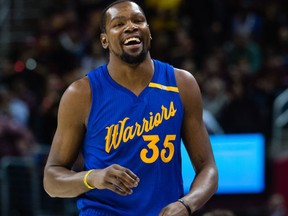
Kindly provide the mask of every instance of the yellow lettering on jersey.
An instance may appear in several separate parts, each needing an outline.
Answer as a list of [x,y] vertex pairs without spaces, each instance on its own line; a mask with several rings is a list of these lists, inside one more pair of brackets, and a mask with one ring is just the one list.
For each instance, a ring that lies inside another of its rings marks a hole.
[[110,126],[106,127],[107,133],[105,139],[106,143],[105,147],[105,151],[108,153],[110,152],[112,148],[117,149],[122,141],[123,142],[125,143],[132,139],[136,136],[138,137],[142,135],[144,131],[148,132],[154,129],[154,127],[158,127],[163,121],[164,120],[168,121],[170,118],[174,117],[177,111],[174,106],[174,102],[172,101],[171,100],[169,108],[164,107],[162,104],[161,108],[161,112],[155,113],[154,115],[151,111],[149,114],[149,119],[143,118],[142,123],[143,124],[139,124],[137,121],[134,125],[126,125],[129,119],[129,117],[125,117],[124,119],[119,121],[118,124],[114,124]]

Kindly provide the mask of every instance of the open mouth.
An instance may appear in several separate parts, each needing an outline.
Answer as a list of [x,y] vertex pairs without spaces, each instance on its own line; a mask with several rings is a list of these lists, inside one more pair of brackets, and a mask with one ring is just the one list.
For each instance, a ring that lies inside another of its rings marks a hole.
[[137,45],[141,43],[141,42],[140,38],[136,37],[130,37],[132,38],[128,38],[124,41],[124,45],[126,46],[133,45]]

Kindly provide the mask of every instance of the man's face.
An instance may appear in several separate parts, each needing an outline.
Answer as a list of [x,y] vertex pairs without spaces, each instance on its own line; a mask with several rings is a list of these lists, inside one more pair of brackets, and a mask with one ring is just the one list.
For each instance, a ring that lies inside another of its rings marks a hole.
[[130,2],[124,2],[114,6],[107,10],[106,32],[101,34],[101,41],[104,48],[109,48],[110,52],[110,56],[113,55],[120,58],[124,61],[130,64],[137,64],[141,63],[145,59],[150,48],[150,30],[147,23],[146,19],[143,13],[137,4]]

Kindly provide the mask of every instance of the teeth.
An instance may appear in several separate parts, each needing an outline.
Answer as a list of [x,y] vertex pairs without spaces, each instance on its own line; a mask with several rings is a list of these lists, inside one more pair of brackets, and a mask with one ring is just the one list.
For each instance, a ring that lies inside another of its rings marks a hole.
[[124,43],[125,45],[133,41],[138,42],[136,43],[140,43],[140,39],[136,37],[131,37],[133,38],[129,38],[124,41]]

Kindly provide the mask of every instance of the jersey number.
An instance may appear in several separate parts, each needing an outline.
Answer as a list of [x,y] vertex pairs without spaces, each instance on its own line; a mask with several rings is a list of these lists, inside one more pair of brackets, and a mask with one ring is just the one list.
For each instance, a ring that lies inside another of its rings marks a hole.
[[[153,163],[160,157],[163,162],[168,163],[173,158],[174,152],[174,144],[171,142],[176,140],[176,135],[166,135],[163,145],[165,147],[160,151],[158,145],[157,147],[157,143],[161,140],[160,139],[158,135],[143,135],[143,140],[149,142],[147,148],[143,148],[140,153],[140,157],[142,161],[149,164]],[[150,149],[151,154],[152,153],[150,157],[147,156],[147,155]],[[168,154],[167,152],[168,150]]]

